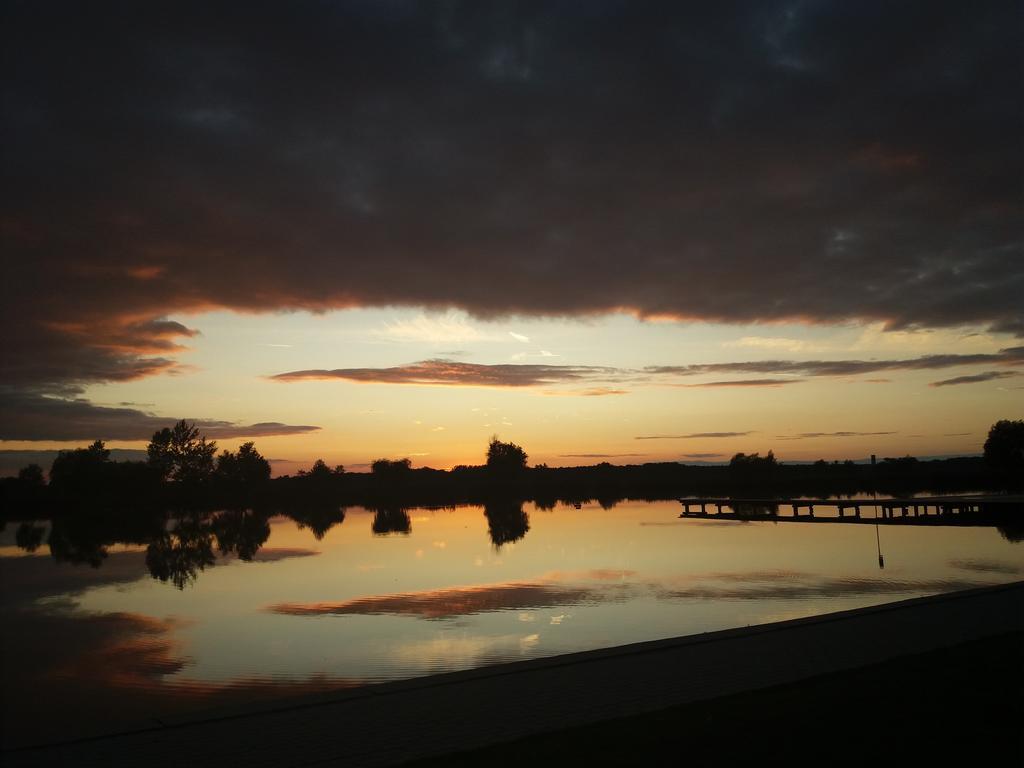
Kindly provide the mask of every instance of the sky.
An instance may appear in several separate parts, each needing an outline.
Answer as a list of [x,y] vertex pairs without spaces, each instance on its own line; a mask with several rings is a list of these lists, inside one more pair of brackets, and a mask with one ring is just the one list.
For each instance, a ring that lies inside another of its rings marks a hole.
[[0,467],[101,438],[111,447],[139,450],[156,429],[187,417],[226,449],[252,439],[281,475],[323,459],[359,472],[381,456],[439,468],[481,463],[491,434],[524,446],[533,465],[725,461],[734,453],[773,450],[782,461],[978,453],[994,420],[1024,417],[1024,69],[1020,3],[781,2],[688,4],[641,2],[395,2],[198,3],[3,3],[3,84],[0,320],[7,334],[0,366]]

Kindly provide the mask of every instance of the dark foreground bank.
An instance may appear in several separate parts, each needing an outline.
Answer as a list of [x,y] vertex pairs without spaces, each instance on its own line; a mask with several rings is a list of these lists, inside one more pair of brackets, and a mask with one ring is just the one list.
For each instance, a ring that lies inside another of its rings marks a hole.
[[520,768],[530,764],[609,766],[676,764],[692,766],[745,765],[955,765],[1024,766],[1024,633],[1016,632],[771,688],[668,708],[657,712],[540,734],[483,748],[404,764],[410,768],[477,766]]

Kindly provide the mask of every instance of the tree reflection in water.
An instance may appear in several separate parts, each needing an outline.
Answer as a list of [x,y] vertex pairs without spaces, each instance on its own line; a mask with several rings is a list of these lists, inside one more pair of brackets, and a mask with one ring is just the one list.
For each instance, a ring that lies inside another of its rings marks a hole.
[[216,538],[219,550],[222,555],[236,554],[243,561],[251,561],[257,552],[269,538],[271,533],[268,516],[263,513],[252,510],[231,510],[219,513],[212,520],[213,531]]
[[268,514],[253,510],[225,510],[212,515],[192,515],[181,518],[171,530],[163,532],[147,546],[146,563],[153,578],[173,583],[179,590],[194,583],[199,573],[215,563],[217,558],[214,543],[222,556],[237,555],[242,561],[251,561],[271,535]]
[[30,553],[35,552],[42,543],[46,531],[45,527],[35,525],[30,522],[23,522],[18,527],[15,534],[15,542],[18,547]]
[[195,517],[180,519],[172,531],[166,531],[149,545],[146,552],[146,563],[152,577],[164,582],[171,581],[179,590],[195,582],[199,573],[215,562],[216,558],[213,548],[214,538],[212,527],[208,522]]
[[331,528],[344,522],[347,509],[328,503],[320,503],[289,510],[284,514],[296,522],[300,530],[309,529],[317,541],[321,541]]
[[394,533],[408,535],[411,531],[411,521],[405,509],[397,507],[383,507],[374,509],[374,517],[371,528],[375,535],[382,536]]
[[484,504],[484,514],[488,521],[488,532],[493,544],[496,548],[522,539],[529,530],[529,515],[524,511],[522,502],[514,499],[492,499]]
[[[218,556],[236,556],[243,561],[253,561],[271,535],[270,519],[272,512],[267,509],[232,509],[217,511],[194,511],[169,519],[164,510],[139,508],[105,509],[89,509],[87,514],[78,509],[54,515],[48,533],[45,525],[30,521],[22,522],[15,532],[15,544],[26,552],[35,552],[45,541],[54,560],[61,563],[85,564],[98,569],[108,557],[108,547],[117,544],[133,544],[146,546],[146,565],[153,578],[168,582],[181,589],[194,583],[202,571],[216,562]],[[319,541],[331,527],[344,521],[345,509],[328,504],[318,504],[298,511],[292,509],[286,513],[302,528],[309,528]],[[410,530],[409,517],[400,511],[389,518],[389,530]]]
[[58,562],[89,565],[97,569],[108,556],[107,547],[115,543],[130,544],[148,544],[163,533],[166,519],[162,512],[149,509],[125,509],[73,510],[65,514],[56,515],[52,520],[50,532],[47,541],[52,557]]

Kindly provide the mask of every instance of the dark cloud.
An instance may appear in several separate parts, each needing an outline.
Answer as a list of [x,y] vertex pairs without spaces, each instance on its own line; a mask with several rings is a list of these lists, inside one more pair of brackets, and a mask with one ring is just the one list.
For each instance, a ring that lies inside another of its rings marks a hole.
[[572,454],[560,454],[559,458],[609,458],[632,457],[641,457],[649,455],[645,453],[576,453]]
[[620,374],[618,369],[594,366],[573,366],[530,364],[508,364],[486,365],[434,359],[391,368],[354,368],[326,370],[322,369],[287,372],[272,376],[272,380],[288,382],[306,380],[337,379],[365,383],[472,386],[522,387],[588,380]]
[[657,376],[689,376],[703,374],[731,373],[738,374],[782,374],[812,376],[847,376],[895,370],[930,370],[961,366],[985,364],[1024,365],[1024,345],[1000,349],[997,353],[945,354],[928,355],[914,358],[879,360],[836,360],[826,361],[770,360],[698,364],[678,366],[650,366],[643,369],[645,373]]
[[262,548],[255,553],[252,560],[258,562],[275,562],[280,560],[301,557],[315,556],[321,554],[319,550],[312,550],[307,548],[285,547],[278,547],[274,548]]
[[824,597],[858,597],[883,594],[943,593],[983,586],[988,582],[942,578],[917,580],[889,578],[833,577],[811,573],[789,572],[735,572],[696,574],[684,578],[678,587],[646,580],[622,582],[622,578],[634,573],[611,570],[586,574],[553,574],[553,580],[578,576],[609,582],[604,584],[572,586],[545,581],[500,584],[365,597],[333,603],[284,603],[267,606],[266,611],[294,616],[355,615],[403,615],[429,619],[452,618],[492,611],[532,609],[613,601],[646,596],[662,599],[702,600],[809,599]]
[[[369,368],[312,369],[286,372],[270,376],[271,380],[282,382],[337,379],[351,382],[451,386],[526,387],[567,383],[625,382],[667,384],[689,387],[772,387],[801,382],[801,378],[760,378],[679,383],[672,379],[717,373],[802,375],[807,376],[845,376],[884,370],[927,370],[982,363],[1024,365],[1024,347],[1010,347],[995,353],[932,355],[909,359],[812,361],[774,360],[697,364],[678,366],[650,366],[640,369],[630,369],[589,365],[503,364],[480,364],[441,359],[426,360],[395,367]],[[550,391],[544,394],[596,396],[626,394],[628,390],[603,386],[577,390]]]
[[5,576],[11,584],[18,584],[17,589],[0,589],[0,603],[6,611],[30,607],[42,598],[52,598],[72,599],[90,589],[111,585],[122,586],[132,582],[150,579],[143,551],[113,551],[108,553],[101,568],[81,568],[57,567],[47,551],[49,547],[44,545],[33,556],[4,558],[3,565]]
[[817,576],[796,574],[779,577],[737,574],[735,578],[725,579],[723,584],[700,583],[678,589],[656,590],[660,599],[703,600],[750,600],[836,598],[846,598],[878,595],[952,592],[990,585],[983,582],[961,579],[929,579],[915,580]]
[[978,383],[1015,377],[1022,375],[1019,371],[990,371],[972,375],[966,375],[933,382],[928,385],[932,387],[941,387],[945,386]]
[[509,583],[411,593],[365,597],[334,603],[285,603],[269,606],[267,610],[274,613],[299,616],[343,615],[373,615],[377,614],[408,615],[431,619],[448,618],[502,610],[542,608],[600,600],[608,588],[565,586],[547,583]]
[[683,387],[704,388],[751,387],[774,387],[801,382],[804,379],[785,379],[763,378],[762,379],[728,380],[704,382],[694,384],[688,384],[678,385]]
[[952,560],[948,562],[950,566],[958,569],[981,573],[993,573],[1013,575],[1024,573],[1024,567],[1009,563],[990,560],[967,559],[965,560]]
[[639,440],[674,439],[713,438],[729,438],[746,436],[752,434],[752,431],[745,431],[741,432],[709,432],[674,435],[661,435],[639,436],[633,438]]
[[172,313],[223,308],[245,311],[399,305],[464,308],[477,315],[585,315],[615,310],[716,321],[883,321],[891,327],[979,324],[1024,335],[1024,233],[1020,211],[1024,121],[1018,3],[787,2],[690,4],[322,3],[144,3],[17,3],[5,8],[2,43],[7,64],[2,86],[5,196],[0,221],[4,270],[0,319],[7,330],[0,380],[14,386],[130,379],[175,370],[174,351],[195,331],[166,320]]
[[836,437],[840,438],[845,437],[878,436],[898,434],[893,431],[863,432],[850,431],[827,432],[814,432],[802,433],[794,435],[777,435],[775,439],[786,440],[795,440],[825,437]]
[[[155,431],[173,425],[177,419],[157,415],[131,408],[97,406],[86,400],[55,397],[36,393],[0,388],[0,440],[41,440],[64,441],[103,439],[108,440],[149,440]],[[319,426],[303,425],[291,425],[275,422],[263,422],[244,426],[230,421],[188,418],[208,437],[226,439],[301,434],[319,430]]]
[[293,425],[276,422],[259,422],[249,425],[242,425],[227,421],[203,419],[189,419],[199,427],[207,437],[229,439],[238,438],[276,436],[302,434],[320,430],[322,427],[311,425]]

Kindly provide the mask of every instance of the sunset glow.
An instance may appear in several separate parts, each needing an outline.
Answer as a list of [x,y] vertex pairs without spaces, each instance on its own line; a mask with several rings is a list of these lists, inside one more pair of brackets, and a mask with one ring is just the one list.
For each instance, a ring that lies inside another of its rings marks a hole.
[[[1018,764],[1024,606],[1024,54],[1021,0],[778,0],[695,2],[648,0],[144,0],[0,0],[3,199],[0,203],[0,558],[4,765],[421,765],[618,764],[802,765],[829,754],[852,764]],[[779,711],[802,714],[799,739],[780,738]],[[951,701],[950,728],[935,728],[935,700]]]
[[[664,15],[614,5],[581,15],[559,5],[529,13],[452,13],[426,1],[397,7],[344,3],[250,12],[242,26],[230,11],[176,9],[178,24],[156,39],[145,10],[67,8],[56,32],[24,5],[16,12],[18,73],[8,84],[6,174],[14,191],[4,212],[4,318],[11,337],[1,365],[0,458],[8,474],[29,454],[104,440],[118,448],[139,450],[157,428],[188,417],[227,448],[253,438],[282,475],[322,458],[358,471],[375,458],[408,456],[419,467],[478,463],[489,434],[524,444],[533,463],[720,461],[739,451],[774,451],[783,461],[977,453],[993,420],[1020,416],[1024,383],[1020,103],[1019,47],[998,2],[984,11],[953,7],[927,16],[868,8],[676,9]],[[258,30],[283,24],[303,43],[267,42]],[[641,435],[727,433],[740,436],[636,441]],[[55,33],[72,69],[45,54]],[[939,68],[932,50],[944,50],[957,71]],[[89,92],[92,110],[64,95]]]
[[988,426],[1021,403],[1021,354],[1013,339],[978,329],[887,331],[878,325],[742,325],[642,321],[625,315],[577,320],[515,317],[483,320],[459,311],[380,309],[282,314],[209,313],[174,317],[167,323],[201,329],[171,353],[175,372],[90,384],[75,399],[23,395],[20,410],[4,417],[12,433],[3,448],[16,452],[72,447],[104,437],[111,447],[142,450],[154,430],[179,418],[196,419],[206,434],[228,449],[252,438],[272,461],[275,474],[293,473],[320,458],[361,472],[377,457],[409,457],[415,465],[440,468],[479,463],[492,433],[525,446],[532,462],[553,466],[660,461],[725,462],[735,453],[773,450],[782,461],[865,459],[870,456],[979,454]]

